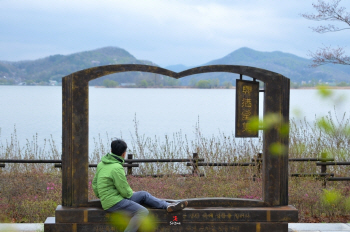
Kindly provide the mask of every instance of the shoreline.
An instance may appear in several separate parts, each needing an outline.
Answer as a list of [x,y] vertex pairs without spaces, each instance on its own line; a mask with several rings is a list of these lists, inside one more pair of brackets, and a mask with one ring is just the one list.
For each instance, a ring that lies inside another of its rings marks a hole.
[[[327,89],[350,89],[350,86],[324,86],[326,90]],[[317,85],[316,87],[307,87],[293,88],[289,88],[292,89],[318,89]]]
[[[225,87],[219,88],[196,88],[188,86],[170,87],[145,87],[147,88],[141,87],[124,87],[119,86],[111,88],[119,88],[138,89],[226,89],[236,89],[236,87],[234,86],[230,88],[223,88]],[[350,86],[325,86],[325,89],[350,89]],[[289,89],[298,90],[317,90],[318,88],[318,86],[314,86],[316,87],[305,87],[295,88],[291,88]],[[109,87],[101,86],[91,86],[89,87],[102,88],[107,88]]]
[[[170,87],[172,86],[164,87],[130,87],[118,86],[116,87],[110,87],[113,88],[117,88],[136,89],[226,89],[236,89],[236,87],[235,86],[228,88],[223,87],[217,88],[198,88],[187,86],[182,86]],[[1,86],[11,86],[30,87],[36,86],[49,87],[63,87],[60,85],[51,86],[49,85],[0,85]],[[324,86],[326,90],[327,89],[343,89],[345,90],[350,89],[350,86]],[[318,86],[314,86],[316,87],[307,87],[291,88],[289,89],[298,90],[309,90],[318,89]],[[107,88],[109,87],[101,86],[94,86],[92,85],[88,87],[103,88]]]

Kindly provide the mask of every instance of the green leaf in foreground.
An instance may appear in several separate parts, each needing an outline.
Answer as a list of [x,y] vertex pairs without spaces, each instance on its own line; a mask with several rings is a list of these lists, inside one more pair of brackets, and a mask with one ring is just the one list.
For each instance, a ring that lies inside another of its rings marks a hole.
[[263,123],[262,127],[266,130],[272,129],[274,127],[279,124],[280,124],[281,120],[281,116],[278,114],[274,113],[270,113],[265,116],[264,117]]
[[333,95],[333,91],[328,88],[328,87],[323,85],[319,85],[318,87],[317,85],[318,93],[322,98],[328,98],[332,96]]
[[262,123],[259,119],[259,117],[255,116],[253,117],[251,117],[251,118],[247,124],[247,126],[246,124],[247,130],[254,132],[258,132],[260,128]]
[[157,218],[154,216],[150,214],[142,221],[142,222],[139,229],[140,232],[152,232],[156,230],[157,226]]
[[327,159],[334,158],[334,157],[331,152],[327,149],[323,149],[320,154],[322,159]]
[[[110,222],[117,231],[124,231],[128,224],[129,224],[130,218],[126,213],[120,212],[114,212],[116,213],[112,213],[110,217]],[[156,217],[152,215],[148,215],[148,216],[144,218],[144,219],[141,223],[138,231],[143,232],[152,232],[156,230],[157,226],[157,221]]]
[[282,126],[280,128],[280,133],[282,137],[285,137],[289,135],[289,124],[282,124]]
[[279,114],[270,113],[265,116],[263,121],[258,119],[260,118],[256,116],[255,116],[250,119],[246,126],[248,131],[249,130],[253,132],[256,132],[262,129],[265,130],[269,130],[277,126],[279,126],[279,131],[281,136],[283,137],[288,136],[289,132],[289,124],[287,123],[282,123],[281,125],[281,118]]
[[334,189],[332,190],[323,189],[324,193],[323,191],[322,200],[323,204],[325,204],[327,206],[334,206],[338,204],[341,200],[342,196],[340,192],[339,191]]
[[130,220],[130,218],[127,214],[119,212],[115,212],[110,215],[110,222],[117,231],[124,231],[128,224]]
[[282,144],[278,142],[274,143],[273,142],[270,146],[270,151],[272,155],[283,155],[286,151],[287,150],[286,146],[285,146]]
[[316,123],[319,128],[325,132],[329,134],[330,134],[334,133],[334,129],[331,123],[324,117],[323,117],[319,119],[318,119]]

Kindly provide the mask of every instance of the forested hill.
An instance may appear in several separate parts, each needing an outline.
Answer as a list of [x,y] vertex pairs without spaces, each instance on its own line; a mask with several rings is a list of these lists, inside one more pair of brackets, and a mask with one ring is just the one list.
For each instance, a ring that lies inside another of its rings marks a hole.
[[[139,60],[125,50],[117,47],[105,47],[96,50],[80,52],[69,55],[54,55],[41,59],[30,61],[20,61],[16,62],[0,61],[0,84],[12,84],[27,83],[25,84],[40,83],[47,84],[50,80],[61,82],[62,77],[74,72],[91,67],[112,64],[140,64],[157,65],[149,61]],[[299,83],[307,83],[311,81],[314,83],[331,83],[350,82],[350,66],[342,65],[327,65],[314,68],[310,68],[311,60],[299,57],[295,55],[278,51],[274,52],[262,52],[253,50],[249,48],[241,48],[220,59],[213,60],[202,65],[214,65],[218,64],[251,66],[269,70],[279,73],[291,79],[292,82]],[[153,86],[169,86],[180,85],[179,81],[172,78],[164,77],[154,74],[139,72],[127,72],[125,73],[113,74],[99,78],[90,82],[91,85],[102,85],[105,79],[116,81],[120,84],[123,83],[132,83],[136,86],[142,87]],[[237,74],[221,73],[209,73],[207,74],[201,74],[185,77],[181,79],[181,85],[195,85],[198,80],[205,80],[209,79],[214,80],[217,86],[225,83],[234,84]],[[181,64],[164,67],[177,72],[190,68]]]
[[[61,82],[62,77],[77,71],[96,66],[115,64],[141,64],[156,65],[151,62],[137,59],[124,49],[113,47],[105,47],[96,50],[80,52],[69,55],[54,55],[44,58],[38,60],[13,62],[0,61],[0,76],[3,80],[5,75],[6,80],[13,80],[17,83],[22,82],[26,82],[27,84],[44,82],[46,83],[50,80],[54,80],[58,82]],[[147,78],[152,78],[151,74],[143,73],[128,72],[128,73],[115,74],[114,76],[106,76],[90,82],[93,85],[100,85],[105,78],[114,79],[118,79],[118,83],[127,82],[135,82],[140,79]]]
[[[264,52],[256,51],[252,49],[244,47],[237,50],[220,59],[213,60],[202,65],[216,65],[220,64],[225,65],[241,65],[257,67],[279,73],[291,79],[291,81],[300,83],[303,81],[307,82],[311,81],[324,82],[350,82],[350,66],[342,65],[329,65],[321,66],[316,68],[310,67],[311,63],[311,59],[307,59],[291,54],[277,51],[273,52]],[[228,81],[232,81],[233,77],[233,74],[221,73],[213,73],[209,74],[203,74],[190,77],[186,77],[183,81],[189,84],[191,79],[219,79],[221,83]],[[175,71],[182,71],[187,68],[183,67],[183,69],[178,69]],[[181,67],[179,64],[175,67]]]

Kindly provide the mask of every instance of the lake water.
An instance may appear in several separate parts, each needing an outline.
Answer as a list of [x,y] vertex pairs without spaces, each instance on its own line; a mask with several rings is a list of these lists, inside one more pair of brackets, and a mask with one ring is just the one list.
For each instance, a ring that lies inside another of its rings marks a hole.
[[[233,134],[235,124],[235,89],[128,89],[118,88],[112,89],[89,87],[89,121],[90,127],[89,134],[90,144],[100,135],[103,141],[107,141],[107,133],[109,138],[122,137],[128,142],[135,130],[135,118],[138,123],[139,134],[151,137],[158,136],[161,140],[166,135],[170,136],[174,133],[181,131],[182,135],[186,134],[189,139],[193,139],[195,135],[196,124],[198,123],[203,135],[208,136],[215,135],[219,133]],[[46,139],[52,137],[60,149],[62,130],[62,94],[61,87],[55,86],[0,86],[0,126],[1,130],[0,139],[3,144],[10,139],[15,127],[18,140],[22,146],[28,140],[32,140],[33,136],[37,135],[39,144]],[[311,122],[317,117],[327,115],[329,111],[334,113],[334,106],[338,115],[349,114],[350,104],[350,90],[333,90],[335,95],[332,101],[324,100],[317,94],[317,90],[291,90],[290,107],[292,117],[305,118]],[[260,93],[260,115],[262,115],[262,102],[263,94]],[[345,101],[340,102],[341,96],[345,97]]]

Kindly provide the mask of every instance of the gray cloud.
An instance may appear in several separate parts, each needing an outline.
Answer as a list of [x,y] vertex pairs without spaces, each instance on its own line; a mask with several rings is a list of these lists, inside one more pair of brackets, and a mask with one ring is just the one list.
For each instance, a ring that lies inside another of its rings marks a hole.
[[[150,0],[146,1],[132,0],[77,0],[73,1],[59,0],[54,1],[28,0],[2,0],[0,6],[0,31],[0,60],[12,60],[35,59],[54,54],[66,54],[108,46],[115,46],[124,48],[139,59],[148,59],[161,65],[182,63],[186,65],[198,65],[223,56],[241,47],[248,47],[262,51],[280,51],[293,53],[300,56],[306,57],[307,51],[316,49],[324,44],[347,45],[346,36],[348,32],[342,32],[324,35],[315,34],[307,27],[318,24],[302,18],[299,14],[306,12],[313,12],[312,1],[276,1],[272,0],[218,1]],[[349,1],[345,5],[350,10]]]

